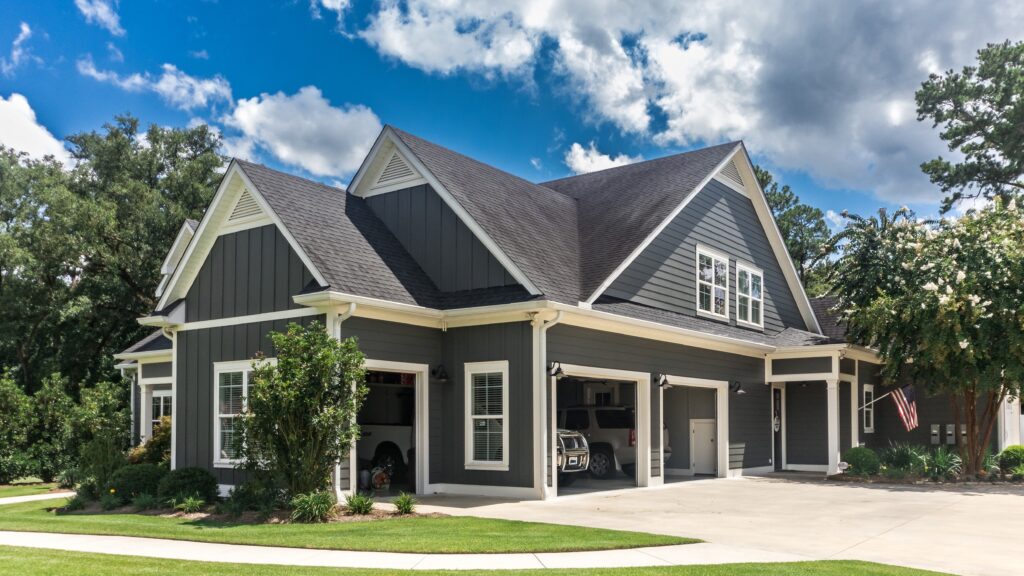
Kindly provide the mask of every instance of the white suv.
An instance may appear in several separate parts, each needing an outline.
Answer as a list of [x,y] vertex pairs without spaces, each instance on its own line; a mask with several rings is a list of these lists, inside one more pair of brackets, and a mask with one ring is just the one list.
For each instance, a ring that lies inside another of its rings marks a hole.
[[[635,478],[637,437],[635,408],[623,406],[602,406],[582,405],[569,407],[558,410],[558,427],[581,432],[587,440],[590,450],[590,461],[589,472],[596,478],[604,479],[611,477],[615,470],[620,470],[628,476]],[[668,437],[665,433],[665,459],[670,456],[671,450],[668,444]]]

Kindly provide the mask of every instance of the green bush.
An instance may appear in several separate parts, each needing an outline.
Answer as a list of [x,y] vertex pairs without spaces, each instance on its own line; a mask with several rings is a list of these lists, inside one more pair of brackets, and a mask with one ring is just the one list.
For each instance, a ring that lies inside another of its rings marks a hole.
[[131,502],[132,506],[138,511],[143,511],[161,508],[161,502],[154,494],[148,493],[141,493],[133,498]]
[[172,470],[159,481],[157,494],[161,501],[173,501],[178,502],[190,497],[195,497],[211,502],[216,501],[218,492],[217,479],[205,469],[194,467],[188,467]]
[[258,511],[264,516],[268,516],[282,505],[281,491],[268,488],[257,482],[249,481],[231,489],[225,502],[225,506],[221,508],[222,512],[231,515],[236,516],[246,511]]
[[1000,469],[1005,473],[1009,473],[1019,466],[1024,465],[1024,445],[1013,445],[1005,448],[998,456],[998,461]]
[[401,492],[398,497],[394,501],[397,513],[401,515],[405,515],[413,513],[417,502],[413,496],[405,492]]
[[115,472],[106,486],[107,492],[115,494],[120,497],[123,503],[127,503],[142,494],[156,496],[159,485],[166,472],[162,467],[156,464],[136,464],[122,467]]
[[159,464],[169,462],[171,435],[171,424],[170,417],[164,415],[153,428],[153,432],[147,440],[130,451],[128,457],[128,461],[133,464],[146,463]]
[[0,484],[6,484],[27,474],[30,470],[30,460],[27,453],[28,439],[28,432],[31,420],[31,401],[9,374],[3,372],[0,376]]
[[1012,481],[1020,481],[1024,480],[1024,463],[1008,471]]
[[296,496],[291,500],[292,511],[291,518],[293,522],[312,523],[323,522],[329,519],[337,503],[334,493],[329,490],[324,490]]
[[106,486],[115,472],[127,464],[119,442],[114,433],[101,433],[88,442],[82,449],[80,470],[84,478],[92,482],[98,489]]
[[108,493],[100,497],[100,506],[105,511],[115,510],[123,505],[122,499],[115,494]]
[[892,443],[889,447],[882,452],[880,456],[881,463],[888,468],[900,471],[907,475],[919,474],[924,471],[926,462],[927,451],[922,447],[916,445],[905,443]]
[[73,489],[80,483],[81,473],[77,467],[66,468],[63,472],[61,472],[57,479],[59,487],[67,489]]
[[195,496],[189,496],[179,501],[175,502],[174,508],[188,514],[201,512],[207,503],[204,500]]
[[880,461],[876,453],[869,448],[863,447],[855,447],[850,449],[843,455],[843,459],[850,467],[846,470],[849,474],[861,476],[869,476],[878,474],[880,467]]
[[371,513],[374,505],[373,499],[363,494],[356,493],[348,496],[346,499],[345,507],[350,514],[361,515],[367,515]]
[[41,387],[32,398],[32,423],[29,433],[29,443],[31,456],[36,465],[35,473],[45,482],[51,482],[66,470],[73,466],[77,451],[74,435],[73,418],[75,403],[67,392],[68,381],[57,372],[43,380]]
[[101,495],[100,493],[100,489],[92,479],[85,479],[77,486],[77,495],[89,501],[95,501],[99,499]]
[[66,512],[79,511],[85,508],[89,500],[78,494],[76,495],[68,499],[62,510]]
[[926,469],[928,477],[935,481],[957,479],[962,473],[962,460],[958,453],[944,446],[940,446],[926,456]]

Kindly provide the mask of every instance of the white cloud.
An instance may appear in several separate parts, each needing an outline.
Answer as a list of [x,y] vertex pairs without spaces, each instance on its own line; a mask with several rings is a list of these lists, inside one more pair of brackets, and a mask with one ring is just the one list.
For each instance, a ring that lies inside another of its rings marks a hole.
[[425,71],[444,75],[462,72],[518,79],[533,86],[535,69],[554,69],[560,95],[580,105],[588,118],[666,147],[744,139],[751,151],[780,168],[805,171],[823,185],[846,189],[872,190],[883,199],[905,201],[937,200],[938,194],[919,169],[920,162],[948,152],[929,124],[916,121],[914,92],[929,73],[974,63],[975,51],[993,40],[1018,37],[1024,4],[1010,0],[966,4],[952,0],[911,0],[901,3],[859,3],[765,0],[753,10],[742,0],[653,0],[624,8],[617,0],[385,0],[372,12],[365,27],[356,33],[384,55]]
[[597,150],[594,142],[590,142],[589,146],[585,147],[578,143],[573,143],[570,148],[565,154],[564,161],[574,174],[582,174],[634,163],[643,160],[642,156],[629,156],[623,153],[613,157]]
[[108,56],[111,61],[118,62],[124,62],[124,56],[120,49],[112,42],[107,43]]
[[29,25],[25,22],[21,22],[19,28],[19,33],[13,42],[9,58],[0,57],[0,71],[5,76],[11,76],[18,67],[26,61],[33,60],[37,62],[42,62],[39,58],[32,56],[24,44],[32,35],[32,31]]
[[75,5],[83,15],[88,23],[98,25],[106,29],[114,36],[123,36],[125,31],[120,24],[120,19],[116,9],[116,1],[106,0],[75,0]]
[[536,170],[541,170],[543,167],[542,161],[536,157],[530,157],[529,161],[532,167]]
[[321,8],[328,10],[337,14],[340,19],[343,16],[350,4],[349,0],[310,0],[309,9],[313,18],[318,19],[322,17],[321,12]]
[[0,144],[13,149],[25,152],[32,158],[40,158],[50,155],[65,163],[70,162],[70,156],[62,143],[51,134],[48,129],[38,122],[35,112],[25,97],[18,93],[12,93],[9,98],[5,99],[0,95]]
[[164,64],[160,75],[155,77],[147,73],[135,73],[124,76],[112,71],[108,71],[97,69],[90,55],[78,60],[77,68],[80,74],[99,81],[112,84],[122,89],[133,92],[150,91],[156,93],[167,103],[177,108],[188,111],[198,108],[205,108],[221,102],[231,104],[232,94],[229,82],[223,77],[218,75],[211,78],[196,78],[185,73],[172,64]]
[[293,95],[264,93],[252,98],[239,100],[233,112],[224,118],[224,125],[241,133],[225,141],[225,148],[250,157],[256,148],[264,149],[283,163],[299,167],[314,175],[339,177],[350,174],[357,169],[382,127],[381,122],[370,108],[360,105],[332,106],[316,86],[306,86]]
[[838,213],[830,209],[826,211],[825,218],[833,230],[838,230],[845,227],[846,219],[841,213]]
[[209,54],[207,50],[203,49],[203,50],[194,51],[190,51],[189,54],[192,57],[196,59],[207,60],[209,59]]

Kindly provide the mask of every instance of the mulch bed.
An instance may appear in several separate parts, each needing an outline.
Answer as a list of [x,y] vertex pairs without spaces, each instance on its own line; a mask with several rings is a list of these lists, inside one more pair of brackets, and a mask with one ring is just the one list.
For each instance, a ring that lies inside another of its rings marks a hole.
[[[278,510],[268,516],[250,510],[238,516],[214,513],[212,510],[194,513],[188,513],[167,508],[139,511],[130,505],[107,511],[102,509],[97,501],[88,504],[82,510],[70,511],[57,507],[47,509],[61,515],[134,514],[145,516],[156,516],[172,519],[183,519],[191,521],[200,521],[223,522],[237,524],[292,524],[289,510]],[[396,512],[375,507],[370,514],[364,515],[350,514],[343,510],[338,510],[326,523],[370,522],[402,518],[435,518],[447,516],[441,513],[414,513],[401,515]]]
[[926,478],[916,477],[895,478],[883,476],[859,476],[840,474],[827,477],[828,481],[834,481],[858,484],[883,484],[929,486],[987,486],[991,485],[1002,486],[1018,486],[1024,488],[1024,482],[1011,480],[956,480],[934,481]]

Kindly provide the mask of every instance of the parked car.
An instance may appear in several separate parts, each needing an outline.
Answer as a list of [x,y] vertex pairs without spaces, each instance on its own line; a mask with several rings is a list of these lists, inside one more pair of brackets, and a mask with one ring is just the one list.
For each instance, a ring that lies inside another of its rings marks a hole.
[[[583,434],[588,443],[590,451],[590,460],[589,471],[593,477],[603,479],[610,478],[616,470],[620,470],[629,477],[635,478],[636,468],[636,451],[637,437],[635,408],[626,406],[602,406],[583,405],[563,408],[558,411],[558,427],[577,431]],[[667,431],[664,435],[664,451],[666,462],[671,455]]]
[[590,452],[586,438],[580,432],[563,429],[557,429],[557,457],[558,483],[562,486],[568,486],[574,481],[579,473],[587,471],[589,467]]

